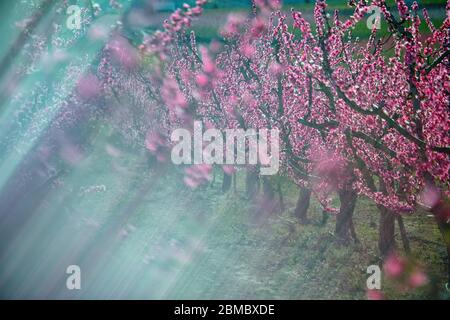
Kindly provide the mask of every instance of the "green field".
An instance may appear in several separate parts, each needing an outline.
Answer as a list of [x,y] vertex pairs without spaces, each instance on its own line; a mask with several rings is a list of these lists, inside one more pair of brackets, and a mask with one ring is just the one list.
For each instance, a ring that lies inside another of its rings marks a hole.
[[[232,5],[233,2],[221,2],[216,5],[218,6],[213,9],[206,9],[203,21],[209,21],[209,23],[194,23],[193,29],[201,42],[208,42],[214,39],[220,38],[218,31],[225,20],[226,15],[236,13],[245,13],[250,12],[250,7],[246,5],[237,5]],[[425,1],[418,1],[420,6],[419,15],[422,19],[420,27],[420,31],[426,34],[430,32],[422,16],[422,8],[426,8],[435,27],[439,28],[442,24],[446,15],[445,7],[447,2],[440,0],[427,0]],[[303,13],[303,15],[310,23],[314,23],[312,14],[314,7],[314,3],[299,3],[295,2],[284,5],[282,10],[289,15],[290,8],[293,8]],[[334,1],[328,3],[329,14],[333,14],[334,10],[339,10],[340,14],[340,19],[344,20],[354,13],[354,9],[350,7],[343,1]],[[358,23],[352,31],[352,36],[365,40],[370,36],[371,31],[366,24],[368,16]],[[378,36],[386,36],[388,33],[386,21],[382,20],[381,24],[381,28],[378,32]],[[388,1],[388,5],[394,5],[394,1]]]

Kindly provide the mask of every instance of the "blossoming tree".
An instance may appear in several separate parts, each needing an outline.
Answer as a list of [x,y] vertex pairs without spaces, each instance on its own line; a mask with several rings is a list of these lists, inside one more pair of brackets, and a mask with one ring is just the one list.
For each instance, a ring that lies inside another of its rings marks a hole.
[[[194,33],[188,30],[193,18],[201,14],[206,1],[198,0],[193,8],[187,5],[173,13],[164,25],[164,30],[147,36],[137,50],[118,37],[108,48],[100,72],[108,83],[109,98],[114,99],[123,96],[115,91],[140,93],[138,104],[146,116],[134,120],[147,122],[141,136],[147,147],[161,161],[168,161],[170,131],[180,127],[192,128],[194,120],[202,121],[209,128],[277,128],[280,133],[282,174],[290,178],[302,188],[296,210],[301,220],[305,222],[310,196],[314,194],[326,211],[337,212],[335,236],[344,242],[356,237],[352,217],[357,197],[363,195],[373,200],[380,210],[379,250],[382,255],[388,255],[393,249],[396,216],[402,229],[401,214],[410,213],[419,205],[433,212],[450,256],[450,213],[448,203],[449,186],[450,150],[448,94],[449,16],[439,29],[432,24],[425,9],[423,15],[431,34],[423,37],[418,27],[421,23],[416,2],[409,8],[403,0],[396,1],[397,10],[388,7],[384,0],[358,1],[354,13],[349,19],[341,19],[337,11],[330,15],[323,0],[317,2],[314,11],[314,25],[310,24],[300,12],[292,11],[290,18],[282,12],[278,1],[256,0],[251,16],[232,15],[222,29],[223,41],[198,47]],[[370,39],[364,42],[351,37],[352,29],[373,6],[377,6],[389,28],[389,35],[380,35],[373,29]],[[210,180],[212,169],[210,165],[197,165],[186,169],[185,183],[193,187]],[[330,196],[335,191],[340,199],[340,210],[331,208]],[[263,178],[264,191],[273,194],[270,179]],[[138,60],[145,65],[144,71],[134,67]],[[232,168],[224,166],[225,178],[233,172]],[[385,54],[388,48],[393,54]],[[109,68],[120,68],[114,72]]]

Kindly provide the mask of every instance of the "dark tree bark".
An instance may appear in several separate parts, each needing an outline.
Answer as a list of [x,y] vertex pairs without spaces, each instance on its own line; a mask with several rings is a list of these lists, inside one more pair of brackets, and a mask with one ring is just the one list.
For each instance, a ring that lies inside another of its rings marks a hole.
[[299,195],[294,213],[295,215],[298,219],[301,225],[302,224],[306,224],[308,219],[307,218],[307,212],[309,208],[310,205],[311,189],[301,187],[300,190]]
[[265,199],[272,201],[274,200],[275,194],[274,190],[270,181],[267,177],[265,177],[262,179],[263,189],[263,194]]
[[224,193],[228,192],[231,186],[232,178],[232,176],[224,172],[223,174],[222,191]]
[[280,211],[284,211],[285,210],[284,199],[282,189],[281,182],[282,181],[278,180],[277,187],[278,198],[279,198]]
[[259,176],[256,170],[252,169],[248,169],[247,171],[246,178],[246,194],[249,199],[253,199],[258,192],[259,188]]
[[350,221],[350,227],[351,235],[355,243],[358,244],[360,243],[359,239],[358,239],[354,224],[353,219],[353,217]]
[[339,214],[337,216],[335,230],[335,235],[339,241],[345,244],[350,242],[351,236],[351,232],[352,220],[353,214],[357,199],[357,194],[355,190],[348,189],[346,190],[340,190],[339,193],[340,202],[341,202]]
[[216,170],[212,170],[213,172],[213,177],[210,185],[213,186],[214,186],[215,181],[216,177]]
[[380,212],[379,227],[379,233],[378,246],[381,257],[387,257],[395,248],[395,217],[394,213],[390,210],[382,206],[378,206]]
[[405,228],[402,216],[398,215],[397,218],[397,220],[401,237],[405,252],[408,256],[411,252],[410,245],[408,237],[407,238],[406,228]]
[[[380,256],[383,258],[387,257],[395,248],[395,213],[390,210],[382,205],[377,205],[380,212],[379,225],[379,232],[378,245]],[[385,194],[387,193],[387,188],[384,180],[380,178],[379,183],[379,190]]]
[[275,199],[275,191],[269,178],[267,177],[263,177],[262,180],[263,195],[260,204],[261,202],[261,210],[265,211],[266,213],[271,214],[275,212],[276,211],[277,203]]
[[322,212],[322,218],[320,222],[320,227],[322,227],[326,225],[328,221],[330,214],[324,210]]

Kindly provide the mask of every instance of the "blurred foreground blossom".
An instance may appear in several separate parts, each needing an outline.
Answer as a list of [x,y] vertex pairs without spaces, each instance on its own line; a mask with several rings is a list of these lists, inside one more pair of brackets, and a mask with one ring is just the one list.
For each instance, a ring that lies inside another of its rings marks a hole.
[[428,278],[426,274],[422,271],[421,270],[417,270],[412,273],[409,278],[409,285],[414,288],[420,287],[428,283]]
[[234,166],[228,165],[223,165],[222,168],[225,173],[229,175],[231,175],[235,173],[236,172],[236,168]]
[[402,257],[395,253],[392,253],[386,260],[384,264],[384,270],[386,277],[392,281],[398,290],[405,291],[417,288],[422,287],[428,283],[429,281],[427,274],[423,270],[422,266],[412,259],[413,258]]
[[145,142],[146,148],[154,155],[155,155],[158,161],[163,162],[167,159],[168,147],[167,142],[164,136],[157,132],[148,132]]
[[384,297],[381,291],[379,290],[367,290],[366,295],[368,300],[384,300]]
[[125,38],[120,36],[116,36],[108,43],[107,47],[116,63],[120,65],[125,68],[130,69],[137,67],[139,60],[139,56],[137,50]]
[[49,73],[53,71],[55,67],[59,66],[58,65],[67,61],[70,59],[70,55],[64,50],[60,49],[56,49],[56,50],[47,53],[43,55],[42,60],[42,67],[44,71],[44,72]]
[[387,259],[384,264],[384,270],[387,276],[393,278],[399,277],[401,275],[405,268],[405,261],[400,257],[395,254],[391,254]]
[[108,27],[101,24],[96,24],[91,27],[88,32],[88,38],[92,41],[106,40],[109,34],[109,30]]
[[101,84],[97,77],[90,73],[89,74],[83,75],[79,80],[77,84],[77,91],[79,95],[82,99],[87,100],[97,97],[100,94],[101,90]]
[[200,185],[207,182],[212,180],[212,167],[211,165],[201,164],[202,165],[197,165],[191,166],[185,169],[185,174],[184,181],[188,186],[192,188],[196,188]]
[[436,205],[439,201],[441,196],[440,193],[439,189],[435,187],[427,185],[420,194],[418,202],[428,208],[432,208],[436,206]]

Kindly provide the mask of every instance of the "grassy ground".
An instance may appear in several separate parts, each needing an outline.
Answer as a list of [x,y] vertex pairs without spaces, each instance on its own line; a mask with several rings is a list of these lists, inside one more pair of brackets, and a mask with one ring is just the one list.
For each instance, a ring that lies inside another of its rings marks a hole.
[[[218,0],[210,0],[205,8],[224,9],[233,9],[247,7],[250,5],[251,1],[249,0],[228,0],[224,1]],[[284,7],[292,7],[306,9],[313,9],[315,1],[313,0],[306,1],[302,0],[282,0]],[[350,7],[347,5],[348,1],[342,0],[329,0],[326,1],[329,8],[338,9],[344,9]],[[439,5],[443,5],[445,8],[446,0],[418,0],[419,5],[428,6]],[[387,4],[390,6],[395,6],[395,0],[386,0]],[[411,4],[413,1],[406,0],[407,4]]]
[[[365,299],[366,267],[378,263],[377,244],[378,213],[375,206],[368,200],[360,198],[355,213],[356,231],[361,241],[359,245],[342,246],[335,243],[332,235],[335,217],[330,217],[324,226],[319,226],[322,214],[318,204],[313,202],[309,213],[311,224],[300,226],[292,216],[298,189],[287,180],[282,183],[286,206],[285,211],[265,216],[244,197],[244,171],[238,172],[237,189],[222,195],[219,172],[214,183],[193,191],[183,186],[181,169],[172,167],[167,173],[149,170],[146,152],[123,150],[118,157],[111,157],[105,151],[106,140],[101,137],[94,144],[98,146],[75,173],[64,179],[64,187],[55,192],[42,211],[53,216],[50,220],[61,227],[46,236],[52,238],[53,244],[46,249],[55,259],[64,260],[69,257],[84,268],[86,288],[78,294],[83,298],[111,298],[224,299]],[[422,263],[435,283],[443,283],[445,272],[444,260],[445,252],[437,229],[432,219],[423,214],[405,217],[406,228],[412,244],[413,254]],[[382,282],[388,298],[432,298],[430,287],[410,293],[399,293],[386,282]],[[64,204],[65,214],[55,215],[55,203]],[[99,191],[85,193],[86,187],[103,184]],[[66,243],[63,253],[59,251],[59,243]],[[64,292],[63,297],[72,297],[70,293]],[[401,244],[398,239],[397,244],[401,252]]]
[[[218,30],[226,23],[227,17],[230,13],[247,12],[249,9],[237,8],[231,9],[221,9],[207,10],[200,20],[194,22],[192,30],[194,30],[199,40],[203,42],[207,42],[218,38]],[[436,27],[440,27],[445,19],[445,4],[439,3],[441,4],[428,5],[427,7],[431,20]],[[368,39],[371,33],[371,29],[367,27],[367,19],[362,19],[354,28],[352,32],[353,37],[358,37],[362,39]],[[313,5],[308,4],[288,6],[287,5],[282,8],[287,14],[291,7],[302,12],[303,16],[310,22],[313,23]],[[332,14],[334,9],[340,10],[340,19],[344,20],[354,13],[354,9],[338,4],[330,7],[330,14]],[[378,32],[378,36],[384,36],[388,34],[387,26],[386,22],[382,20],[381,24],[381,28]],[[429,34],[430,32],[423,17],[420,26],[420,31],[425,34]],[[288,24],[291,24],[290,19],[287,20]],[[420,11],[419,16],[423,15]]]
[[[194,197],[191,203],[200,203],[207,199],[215,202],[214,206],[205,214],[210,221],[215,221],[203,239],[206,250],[189,266],[183,270],[179,278],[167,297],[184,298],[303,299],[356,299],[365,297],[366,267],[379,262],[376,246],[377,240],[377,224],[378,214],[376,208],[370,201],[363,199],[359,201],[355,215],[356,230],[362,242],[361,245],[342,246],[335,243],[332,233],[335,219],[331,217],[325,226],[319,226],[322,214],[317,203],[313,203],[310,213],[312,224],[305,226],[300,226],[292,215],[296,197],[296,187],[285,182],[284,193],[287,199],[287,210],[268,217],[260,217],[261,213],[244,198],[240,196],[243,192],[243,177],[241,173],[237,194],[218,195],[219,184],[204,190],[194,192],[190,197]],[[440,242],[439,234],[431,218],[422,215],[405,218],[408,232],[412,237],[413,254],[426,265],[430,276],[443,282],[445,273],[443,262],[445,251]],[[387,298],[423,298],[431,294],[425,289],[410,293],[398,293],[385,283]],[[178,237],[184,238],[182,230]]]
[[[365,299],[367,266],[379,263],[377,251],[377,234],[378,214],[374,204],[362,197],[358,202],[355,214],[355,227],[362,244],[345,246],[336,244],[332,235],[335,219],[332,215],[326,224],[321,226],[322,213],[317,203],[313,202],[309,214],[312,223],[304,226],[298,224],[293,214],[298,189],[287,180],[283,180],[282,186],[286,209],[268,216],[264,214],[244,197],[244,172],[239,170],[236,189],[225,194],[221,193],[221,180],[219,172],[214,183],[192,191],[182,184],[182,170],[178,167],[149,169],[147,151],[133,149],[117,142],[117,137],[105,131],[93,141],[93,149],[76,168],[54,182],[51,189],[6,254],[6,262],[0,270],[1,296],[11,298],[50,298],[225,299]],[[437,229],[432,219],[423,214],[404,217],[414,256],[422,263],[434,284],[443,285],[445,276],[445,252]],[[433,293],[430,286],[413,292],[397,292],[388,282],[382,281],[382,287],[388,298],[421,298],[442,297]],[[65,268],[71,264],[80,265],[82,272],[82,290],[69,291],[65,287]],[[397,239],[397,245],[401,251],[401,243]]]
[[[225,25],[230,14],[249,14],[251,9],[250,2],[240,1],[212,1],[200,19],[194,21],[191,29],[196,32],[198,42],[209,42],[214,39],[218,40],[222,39],[218,31]],[[422,8],[426,8],[433,23],[436,27],[440,27],[446,16],[445,6],[447,2],[440,0],[427,0],[425,1],[419,1],[420,6],[419,15],[422,19],[420,30],[425,35],[431,33],[422,17]],[[313,12],[314,6],[314,1],[307,3],[299,1],[285,1],[281,11],[286,13],[288,17],[287,21],[288,25],[292,25],[292,21],[290,13],[291,7],[301,12],[304,18],[314,24]],[[351,16],[354,12],[354,8],[348,6],[346,1],[329,1],[327,11],[332,15],[335,10],[339,10],[340,20],[343,21]],[[354,28],[352,32],[352,37],[358,37],[363,40],[368,39],[371,33],[371,28],[367,28],[367,20],[373,12],[359,22]],[[168,16],[169,12],[161,12],[154,14],[152,19],[153,23],[148,29],[153,30],[157,29]],[[384,36],[388,34],[386,21],[381,20],[381,28],[378,32],[378,36]],[[392,8],[394,8],[393,1],[389,1]],[[392,10],[396,14],[396,9]]]

